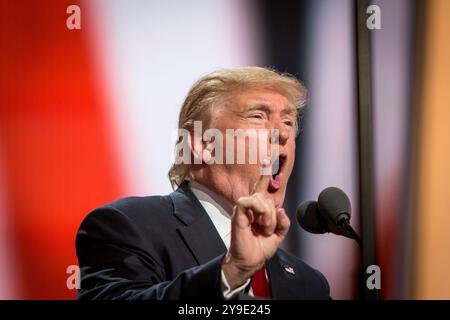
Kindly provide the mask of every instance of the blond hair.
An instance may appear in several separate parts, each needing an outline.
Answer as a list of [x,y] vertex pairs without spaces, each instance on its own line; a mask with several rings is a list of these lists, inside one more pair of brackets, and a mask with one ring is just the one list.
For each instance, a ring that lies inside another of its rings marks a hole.
[[[178,128],[187,130],[192,134],[194,127],[194,121],[202,121],[206,128],[209,126],[212,113],[226,98],[240,90],[255,87],[267,87],[279,89],[287,99],[291,107],[295,109],[297,113],[305,105],[307,97],[307,90],[294,76],[286,73],[281,73],[275,69],[258,67],[240,67],[236,68],[223,69],[207,74],[198,80],[192,87],[188,93],[183,104],[179,115]],[[173,164],[168,173],[169,178],[171,183],[174,188],[190,178],[190,164],[180,163],[182,164]]]

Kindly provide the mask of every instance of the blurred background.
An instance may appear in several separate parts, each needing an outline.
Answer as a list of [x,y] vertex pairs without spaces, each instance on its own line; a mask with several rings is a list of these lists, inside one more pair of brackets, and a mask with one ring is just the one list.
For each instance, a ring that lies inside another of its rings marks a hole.
[[[134,195],[166,194],[172,191],[166,174],[171,164],[178,111],[191,85],[202,75],[219,68],[250,65],[269,66],[295,74],[309,88],[309,103],[303,115],[301,132],[297,141],[297,159],[286,202],[293,223],[284,247],[324,273],[331,285],[331,295],[336,299],[356,299],[359,257],[357,244],[343,236],[306,234],[295,224],[295,207],[302,201],[315,198],[327,186],[339,186],[350,196],[354,211],[352,222],[355,229],[359,228],[357,64],[355,0],[243,1],[234,0],[164,1],[123,0],[67,1],[0,0],[0,299],[74,299],[77,291],[66,288],[67,267],[77,264],[74,243],[77,229],[84,216],[92,209],[120,197]],[[381,30],[370,30],[374,152],[376,257],[381,269],[382,297],[386,299],[450,299],[450,121],[450,0],[379,0],[370,2],[380,7]],[[81,29],[69,30],[66,25],[68,5],[77,4],[81,10]]]

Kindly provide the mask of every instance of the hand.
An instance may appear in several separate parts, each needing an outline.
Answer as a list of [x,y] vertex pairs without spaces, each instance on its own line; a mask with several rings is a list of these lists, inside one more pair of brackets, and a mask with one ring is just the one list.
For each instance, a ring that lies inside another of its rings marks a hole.
[[276,207],[267,190],[270,182],[271,175],[261,175],[251,195],[239,198],[237,204],[234,208],[231,220],[232,225],[231,232],[231,241],[229,250],[222,263],[222,269],[229,284],[232,290],[238,287],[247,281],[268,259],[272,257],[278,247],[284,239],[288,231],[290,225],[290,221],[284,209]]

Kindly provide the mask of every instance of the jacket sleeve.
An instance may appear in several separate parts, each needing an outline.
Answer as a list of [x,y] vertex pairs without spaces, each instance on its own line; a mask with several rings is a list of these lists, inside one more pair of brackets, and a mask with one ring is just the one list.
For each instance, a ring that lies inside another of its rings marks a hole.
[[213,300],[223,299],[221,284],[221,263],[223,256],[219,256],[204,264],[184,271],[174,279],[166,279],[163,262],[157,258],[154,250],[148,249],[149,244],[143,245],[143,238],[135,224],[130,218],[114,207],[103,207],[92,212],[85,218],[80,227],[76,239],[76,247],[81,273],[80,289],[78,293],[78,299],[118,299],[139,300],[190,299]]

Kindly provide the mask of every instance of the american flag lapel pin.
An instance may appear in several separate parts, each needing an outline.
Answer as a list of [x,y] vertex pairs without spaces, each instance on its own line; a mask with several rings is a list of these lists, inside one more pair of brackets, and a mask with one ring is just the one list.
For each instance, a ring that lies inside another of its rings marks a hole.
[[295,271],[294,270],[291,266],[286,265],[285,264],[284,269],[287,273],[289,273],[293,275],[295,275]]

